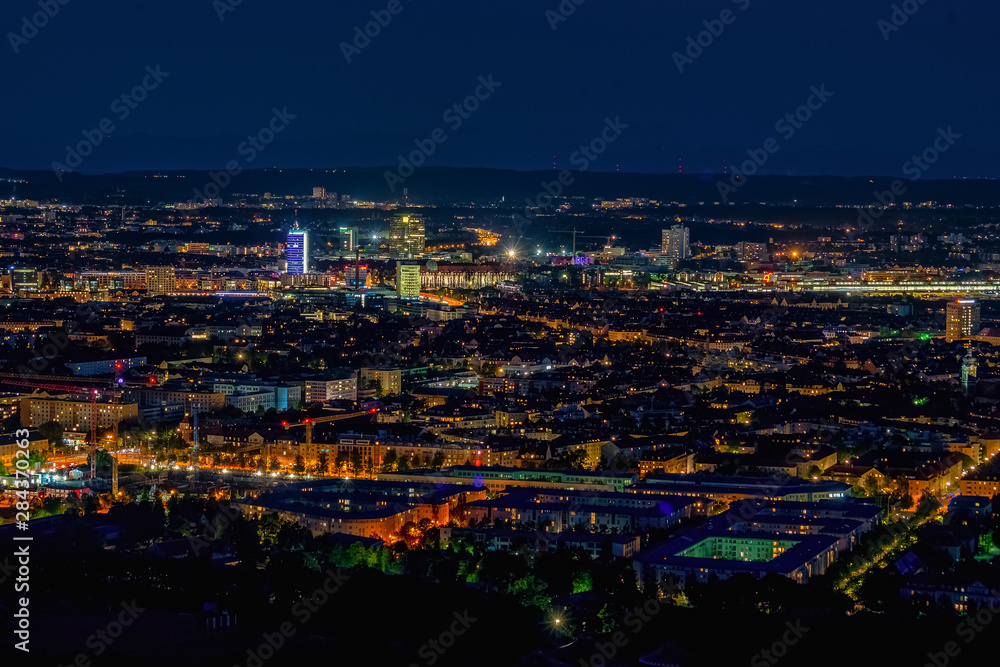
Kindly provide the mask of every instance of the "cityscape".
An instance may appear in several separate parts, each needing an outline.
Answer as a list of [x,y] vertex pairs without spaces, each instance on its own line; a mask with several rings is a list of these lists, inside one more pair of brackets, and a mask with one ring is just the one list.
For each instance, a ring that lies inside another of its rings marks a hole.
[[[499,8],[295,0],[282,10],[229,0],[84,10],[71,0],[18,0],[0,14],[8,33],[12,100],[0,160],[0,605],[5,619],[4,657],[17,666],[317,664],[574,666],[981,665],[995,660],[1000,594],[1000,205],[997,122],[981,113],[987,41],[1000,10],[980,2],[845,3],[845,10],[736,0],[648,8],[568,1]],[[929,87],[949,73],[948,98],[915,102],[913,80]],[[858,68],[884,73],[858,84]],[[904,57],[913,71],[889,75]]]

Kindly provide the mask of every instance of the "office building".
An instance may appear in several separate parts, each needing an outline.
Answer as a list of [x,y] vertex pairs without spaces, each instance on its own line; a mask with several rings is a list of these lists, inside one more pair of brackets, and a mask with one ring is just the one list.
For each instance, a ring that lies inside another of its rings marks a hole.
[[175,291],[176,283],[175,272],[173,266],[161,266],[157,267],[146,267],[146,286],[147,294],[151,296],[164,295]]
[[946,342],[952,342],[967,339],[979,333],[980,329],[980,304],[973,300],[960,300],[947,303],[946,312]]
[[12,290],[16,292],[21,291],[36,291],[39,287],[39,273],[36,269],[22,268],[20,269],[13,269],[11,272],[11,282]]
[[675,225],[668,229],[662,230],[662,253],[672,259],[685,259],[690,257],[689,240],[690,229],[682,225]]
[[396,288],[397,296],[402,299],[415,299],[419,298],[421,283],[420,271],[421,267],[416,264],[405,264],[401,262],[397,262],[396,269]]
[[389,247],[390,253],[394,258],[409,259],[423,254],[425,247],[425,227],[423,219],[419,216],[413,215],[396,215],[390,223],[389,236]]
[[367,265],[362,265],[356,266],[353,262],[346,266],[344,271],[346,285],[349,287],[361,288],[366,287],[369,273]]
[[354,253],[360,241],[358,228],[341,227],[339,230],[340,252]]
[[325,199],[327,195],[325,188],[321,187],[314,187],[312,196],[316,199]]
[[287,236],[286,246],[287,274],[294,275],[302,275],[308,273],[309,269],[309,234],[307,230],[292,229]]

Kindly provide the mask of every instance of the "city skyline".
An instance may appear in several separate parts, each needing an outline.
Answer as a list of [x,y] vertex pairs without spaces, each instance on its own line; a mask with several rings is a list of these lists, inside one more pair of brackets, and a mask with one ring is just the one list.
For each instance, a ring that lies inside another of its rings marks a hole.
[[673,667],[978,666],[995,663],[1000,576],[1000,129],[993,113],[997,3],[983,0],[845,0],[835,3],[770,0],[419,2],[404,0],[254,2],[241,0],[7,0],[0,8],[6,102],[0,110],[0,596],[2,665],[245,667],[370,663],[392,667]]

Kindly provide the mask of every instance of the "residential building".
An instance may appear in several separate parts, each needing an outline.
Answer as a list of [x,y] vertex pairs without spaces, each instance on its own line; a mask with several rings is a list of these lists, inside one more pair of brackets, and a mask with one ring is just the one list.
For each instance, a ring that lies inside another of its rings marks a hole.
[[172,266],[156,266],[154,267],[146,267],[145,271],[146,277],[146,286],[147,294],[151,296],[159,296],[174,292],[176,288],[176,282],[175,271]]
[[690,257],[689,238],[690,228],[680,225],[674,225],[669,229],[662,230],[662,252],[667,258],[674,259],[686,259]]
[[981,328],[980,314],[981,306],[976,300],[960,299],[947,303],[946,310],[946,333],[945,338],[947,342],[951,342],[968,339],[978,334]]

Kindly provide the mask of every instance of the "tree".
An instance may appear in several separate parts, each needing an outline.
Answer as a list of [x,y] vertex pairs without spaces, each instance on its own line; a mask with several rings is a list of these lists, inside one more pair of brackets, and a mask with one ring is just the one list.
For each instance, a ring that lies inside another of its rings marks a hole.
[[317,467],[316,469],[318,474],[323,475],[327,474],[329,471],[329,460],[328,453],[324,450],[319,453]]
[[362,455],[360,449],[354,447],[350,454],[350,465],[352,470],[355,474],[359,474],[362,470],[363,466]]
[[593,581],[591,573],[586,571],[581,571],[574,576],[572,584],[572,591],[574,594],[578,593],[587,592],[593,589]]
[[301,474],[305,472],[305,465],[303,457],[300,455],[296,455],[293,466],[293,471],[297,474]]
[[431,463],[431,467],[436,470],[440,470],[443,465],[445,461],[445,456],[443,452],[437,451],[434,455]]
[[284,523],[277,513],[268,513],[260,517],[257,524],[257,532],[261,545],[268,546],[273,544],[277,541],[278,535],[282,528]]
[[409,460],[409,456],[403,455],[398,458],[397,465],[397,470],[402,471],[407,471],[410,469]]
[[278,470],[280,466],[277,456],[272,456],[268,464],[268,469],[273,472]]
[[388,449],[385,455],[383,462],[383,471],[390,471],[395,470],[398,458],[396,451],[393,449]]
[[513,596],[523,606],[535,606],[544,611],[551,609],[552,599],[546,592],[549,586],[534,574],[529,574],[512,582],[508,588],[507,593]]
[[864,480],[864,487],[869,496],[874,496],[878,495],[880,490],[878,481],[873,474]]
[[38,430],[49,442],[51,446],[55,448],[64,446],[63,437],[64,431],[62,425],[56,421],[50,421],[39,425]]

